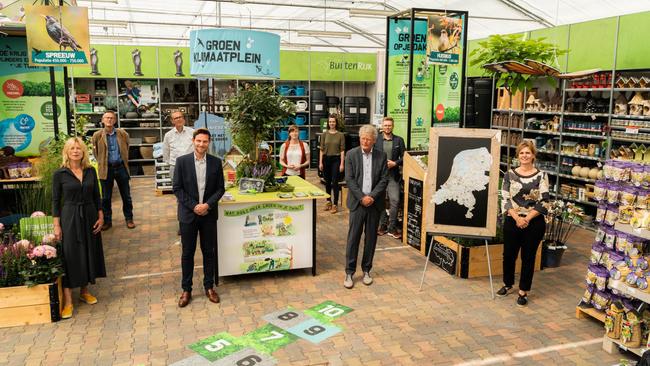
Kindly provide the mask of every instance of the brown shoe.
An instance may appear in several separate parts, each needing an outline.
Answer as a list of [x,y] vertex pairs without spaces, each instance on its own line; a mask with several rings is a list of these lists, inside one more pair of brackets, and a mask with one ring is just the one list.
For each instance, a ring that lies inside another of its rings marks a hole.
[[178,302],[178,306],[182,308],[186,306],[190,303],[191,299],[191,292],[185,291],[183,291],[180,297]]
[[385,225],[381,225],[378,230],[377,233],[378,236],[382,236],[386,234],[387,233],[387,229]]
[[132,221],[134,220],[128,220],[127,219],[126,224],[129,229],[134,229],[136,226],[134,222]]
[[102,231],[106,231],[110,229],[112,227],[112,223],[110,222],[106,223],[104,223],[101,228]]
[[338,212],[337,205],[332,205],[330,212],[333,214],[336,214]]
[[220,299],[216,291],[212,288],[206,290],[206,295],[211,302],[215,303],[219,303],[220,301]]
[[332,207],[332,203],[328,201],[326,204],[325,209],[324,207],[324,211],[329,211]]

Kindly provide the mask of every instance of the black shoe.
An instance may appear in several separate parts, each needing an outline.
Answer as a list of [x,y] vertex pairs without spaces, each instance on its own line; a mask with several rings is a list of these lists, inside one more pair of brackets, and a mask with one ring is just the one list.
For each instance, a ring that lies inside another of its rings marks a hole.
[[502,297],[506,296],[512,290],[512,286],[504,286],[496,292],[497,296]]
[[520,293],[516,302],[518,307],[524,307],[526,306],[528,302],[527,297],[527,293],[526,295],[522,295]]
[[387,229],[385,225],[380,225],[380,226],[377,232],[378,236],[382,236],[386,234],[387,233]]

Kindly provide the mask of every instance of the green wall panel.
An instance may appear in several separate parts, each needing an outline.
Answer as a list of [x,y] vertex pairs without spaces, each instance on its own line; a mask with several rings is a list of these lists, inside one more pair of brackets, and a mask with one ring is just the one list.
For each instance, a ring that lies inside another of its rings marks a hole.
[[72,76],[80,78],[113,78],[116,76],[115,59],[115,45],[91,45],[91,49],[93,48],[97,50],[97,67],[98,75],[91,74],[91,69],[90,64],[74,66],[68,67],[71,72]]
[[342,65],[344,55],[343,53],[329,52],[310,52],[310,75],[312,81],[333,81],[344,80],[344,71]]
[[345,62],[344,67],[344,81],[365,81],[372,82],[376,81],[377,53],[343,53],[345,54],[340,54]]
[[[467,66],[466,71],[466,77],[479,77],[484,76],[484,69],[480,65],[470,66],[471,56],[468,56]],[[468,50],[467,54],[470,55],[472,51],[480,47],[478,43],[488,39],[484,38],[482,39],[468,40]]]
[[636,14],[626,15],[620,17],[619,31],[616,66],[617,69],[635,69],[650,68],[650,42],[648,42],[648,36],[650,33],[650,12],[645,12]]
[[[158,47],[159,78],[190,78],[190,51],[188,47]],[[181,68],[181,75],[177,75],[176,72],[177,71],[175,61],[174,54],[177,50],[181,52],[182,63]]]
[[570,25],[570,34],[568,63],[567,68],[569,72],[596,68],[600,68],[604,70],[612,70],[614,61],[614,51],[617,23],[617,18],[607,18],[598,20]]
[[[158,78],[158,65],[156,47],[150,46],[144,46],[130,45],[128,46],[116,46],[117,64],[117,72],[119,78],[128,78],[132,79],[143,78]],[[132,59],[132,51],[137,48],[141,51],[141,76],[135,75],[135,68]]]
[[[555,45],[560,49],[564,49],[565,50],[569,48],[569,26],[566,25],[556,27],[530,31],[530,38],[533,39],[545,38],[545,42],[551,43]],[[550,63],[553,67],[558,67],[561,72],[566,72],[567,64],[567,54],[557,56],[557,59]]]
[[280,80],[309,80],[309,63],[310,57],[308,51],[298,51],[280,50]]

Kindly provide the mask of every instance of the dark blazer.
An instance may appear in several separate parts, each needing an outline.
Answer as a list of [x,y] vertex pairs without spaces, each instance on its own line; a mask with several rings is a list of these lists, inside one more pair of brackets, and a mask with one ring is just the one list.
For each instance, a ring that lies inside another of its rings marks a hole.
[[[173,190],[178,202],[178,210],[177,208],[178,220],[182,223],[191,223],[198,217],[193,211],[194,207],[199,203],[199,197],[194,159],[194,152],[177,157],[175,168],[173,182]],[[209,211],[206,217],[214,217],[215,221],[218,217],[218,212],[217,208],[218,202],[225,192],[222,164],[220,159],[206,153],[206,183],[204,195],[204,203],[209,204]]]
[[[406,149],[404,141],[401,137],[393,134],[393,145],[392,150],[388,155],[387,159],[396,162],[397,166],[393,168],[388,170],[389,177],[397,181],[401,180],[402,174],[401,176],[400,170],[403,163],[403,156]],[[383,133],[380,132],[378,136],[377,140],[374,145],[373,150],[375,149],[383,152]]]
[[[360,201],[366,195],[362,192],[363,178],[363,169],[362,152],[361,147],[355,147],[346,153],[345,164],[345,179],[349,192],[347,199],[347,207],[352,211],[356,210],[360,205]],[[386,155],[381,151],[373,148],[372,155],[372,190],[369,195],[374,198],[374,204],[370,206],[382,211],[385,206],[385,192],[388,182],[388,172]]]

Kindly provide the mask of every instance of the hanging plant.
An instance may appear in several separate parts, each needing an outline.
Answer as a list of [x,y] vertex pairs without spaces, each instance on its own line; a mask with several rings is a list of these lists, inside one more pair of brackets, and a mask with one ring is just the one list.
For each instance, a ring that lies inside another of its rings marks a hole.
[[[531,39],[523,39],[521,35],[514,34],[510,35],[495,35],[491,36],[486,40],[478,43],[480,47],[470,53],[470,66],[492,64],[505,61],[516,61],[524,63],[526,59],[534,60],[546,64],[553,64],[558,56],[566,54],[567,50],[562,50],[552,43],[545,42],[545,38]],[[523,91],[527,88],[531,88],[535,76],[510,72],[500,72],[489,69],[484,69],[485,73],[496,78],[496,87],[505,87],[511,95],[519,91]],[[553,87],[557,87],[557,80],[547,75],[546,79]]]
[[230,115],[228,123],[233,139],[233,143],[239,147],[244,153],[253,156],[252,160],[257,160],[257,150],[261,141],[268,140],[273,137],[274,127],[278,125],[280,121],[294,114],[296,109],[295,105],[285,98],[279,95],[271,85],[256,84],[247,87],[228,100]]

